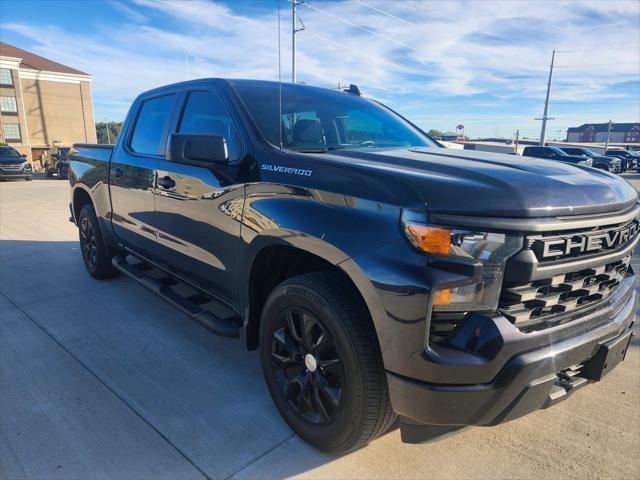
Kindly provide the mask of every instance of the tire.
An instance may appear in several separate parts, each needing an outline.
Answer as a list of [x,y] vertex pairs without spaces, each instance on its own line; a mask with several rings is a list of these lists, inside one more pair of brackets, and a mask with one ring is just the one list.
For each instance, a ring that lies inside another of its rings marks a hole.
[[102,237],[95,211],[92,205],[88,204],[82,208],[78,217],[79,232],[79,236],[82,258],[88,273],[95,278],[100,279],[110,278],[115,276],[119,273],[113,266],[111,262],[113,255],[107,248]]
[[56,170],[57,174],[57,179],[59,180],[63,180],[67,177],[63,176],[63,175],[61,170],[59,166]]
[[26,177],[25,176],[25,181],[32,181],[32,177],[30,176]]
[[47,165],[45,165],[44,170],[45,170],[45,174],[47,178],[52,178],[53,174],[51,170],[49,169]]
[[296,276],[278,285],[269,295],[264,305],[260,326],[260,354],[264,377],[273,400],[284,420],[304,440],[320,450],[335,453],[345,453],[358,449],[385,432],[396,418],[389,399],[386,375],[383,366],[377,338],[365,306],[361,304],[352,286],[337,273],[319,272]]

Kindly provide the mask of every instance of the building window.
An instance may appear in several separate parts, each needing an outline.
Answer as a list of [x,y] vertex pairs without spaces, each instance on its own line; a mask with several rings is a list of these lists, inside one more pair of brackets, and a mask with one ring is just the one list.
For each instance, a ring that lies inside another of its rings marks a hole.
[[5,141],[8,142],[12,141],[15,142],[20,142],[21,140],[20,126],[17,124],[3,124],[2,127]]
[[11,70],[6,68],[0,68],[0,84],[5,85],[13,85],[13,81],[12,77]]
[[17,106],[15,97],[5,96],[0,96],[0,112],[5,113],[17,113]]

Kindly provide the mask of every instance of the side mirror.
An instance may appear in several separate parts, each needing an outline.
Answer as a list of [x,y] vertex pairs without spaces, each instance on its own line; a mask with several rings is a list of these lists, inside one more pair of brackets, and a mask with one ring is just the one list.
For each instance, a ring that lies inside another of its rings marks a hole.
[[189,134],[174,133],[170,135],[167,150],[167,157],[169,161],[189,164],[208,167],[212,164],[224,164],[228,163],[228,148],[224,137],[215,135]]

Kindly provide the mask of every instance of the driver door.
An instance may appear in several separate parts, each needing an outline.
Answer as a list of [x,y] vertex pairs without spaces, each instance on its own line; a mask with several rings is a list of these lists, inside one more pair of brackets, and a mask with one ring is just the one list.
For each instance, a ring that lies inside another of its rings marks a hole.
[[234,120],[221,95],[215,89],[196,89],[185,93],[175,133],[220,135],[226,138],[229,154],[229,164],[206,167],[172,162],[165,159],[156,163],[156,225],[158,232],[158,257],[163,267],[196,285],[231,302],[237,297],[235,270],[237,264],[238,242],[240,231],[240,217],[232,213],[241,211],[244,195],[244,183],[234,181],[233,175],[229,173],[243,156],[244,148]]

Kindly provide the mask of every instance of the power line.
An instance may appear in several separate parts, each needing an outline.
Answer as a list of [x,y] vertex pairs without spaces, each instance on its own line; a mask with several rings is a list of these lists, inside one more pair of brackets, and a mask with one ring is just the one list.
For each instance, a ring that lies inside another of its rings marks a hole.
[[556,102],[552,101],[551,103],[554,105],[571,105],[575,106],[584,105],[600,105],[604,106],[615,105],[640,105],[640,99],[636,101],[620,102],[606,102],[608,101],[600,102],[583,102],[579,100],[573,101],[564,101]]
[[418,8],[428,13],[437,15],[438,16],[439,16],[441,20],[443,18],[448,20],[452,20],[454,19],[450,17],[441,13],[437,12],[434,11],[425,7],[424,5],[417,1],[413,0],[406,0],[410,3],[414,5]]
[[554,68],[575,68],[581,67],[604,66],[627,65],[633,64],[635,65],[639,65],[639,63],[638,62],[617,62],[613,63],[609,63],[589,64],[573,64],[569,65],[557,66]]
[[408,67],[391,62],[383,58],[375,56],[359,50],[340,43],[323,36],[307,29],[307,34],[314,36],[320,39],[336,46],[343,49],[365,56],[377,61],[385,63],[390,65],[407,71],[416,75],[416,71]]
[[558,50],[557,53],[564,53],[585,52],[593,52],[602,51],[621,50],[623,51],[628,50],[640,50],[640,46],[636,46],[638,47],[614,47],[594,49],[582,49],[562,50]]
[[354,0],[355,2],[360,4],[366,7],[374,10],[386,16],[397,20],[410,25],[415,25],[415,23],[406,20],[390,13],[376,7],[372,5],[366,3],[360,0]]
[[408,49],[412,51],[413,47],[389,37],[385,36],[349,21],[345,20],[339,16],[313,6],[308,3],[303,3],[302,5],[313,10],[336,19],[341,22],[352,27],[356,28],[378,37],[391,42]]

